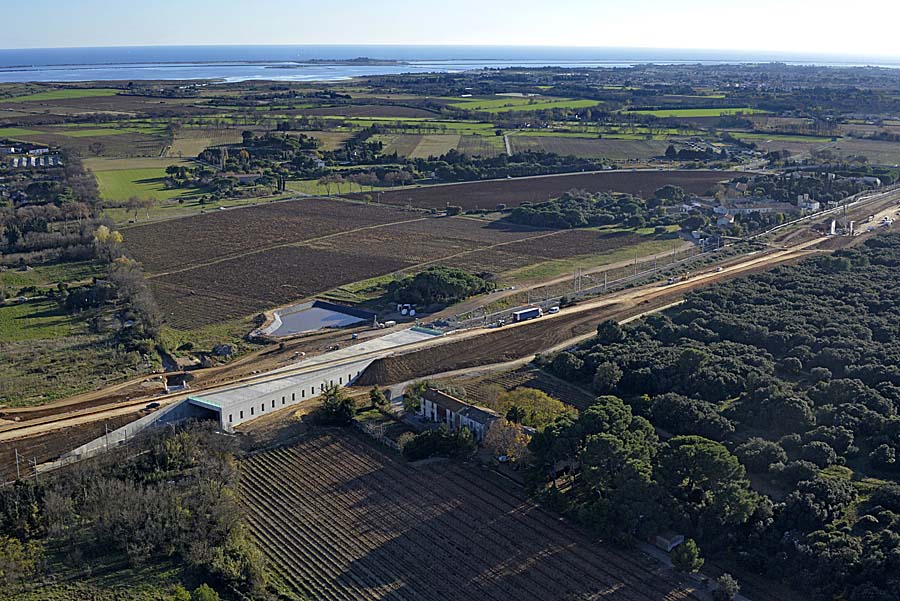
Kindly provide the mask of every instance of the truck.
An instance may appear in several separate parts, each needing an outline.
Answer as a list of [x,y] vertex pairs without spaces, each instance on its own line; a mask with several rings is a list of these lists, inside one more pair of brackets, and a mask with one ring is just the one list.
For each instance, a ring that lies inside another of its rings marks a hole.
[[512,313],[514,322],[518,323],[526,321],[531,319],[535,319],[543,316],[543,310],[539,307],[530,308],[518,311]]

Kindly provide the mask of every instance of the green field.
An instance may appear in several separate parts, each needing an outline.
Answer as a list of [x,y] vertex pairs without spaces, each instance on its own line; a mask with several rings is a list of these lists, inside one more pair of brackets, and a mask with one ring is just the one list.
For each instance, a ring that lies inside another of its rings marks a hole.
[[113,96],[119,93],[121,90],[102,88],[73,88],[71,89],[62,89],[28,95],[19,97],[15,97],[9,100],[16,102],[27,102],[57,100]]
[[645,115],[663,118],[676,118],[680,117],[687,118],[717,117],[721,116],[743,114],[747,115],[758,114],[767,114],[768,111],[746,107],[736,107],[724,108],[710,108],[676,109],[644,110],[627,111],[627,114]]
[[0,342],[10,342],[58,338],[70,336],[79,328],[77,318],[61,313],[57,304],[53,301],[41,300],[16,304],[0,306]]
[[44,135],[44,132],[20,128],[10,127],[8,128],[0,128],[0,138],[6,138],[16,140],[27,141],[27,137],[38,135]]
[[84,160],[85,167],[93,172],[97,180],[101,195],[104,200],[123,201],[133,196],[161,201],[189,197],[195,194],[195,190],[185,189],[169,189],[165,187],[166,168],[171,165],[191,163],[175,159],[140,158],[136,159],[91,159]]
[[464,110],[492,113],[498,113],[512,111],[535,111],[556,108],[586,108],[597,106],[601,102],[592,100],[576,100],[565,98],[506,97],[487,100],[478,99],[453,103],[448,106]]
[[88,281],[95,276],[101,276],[104,272],[103,266],[93,261],[81,261],[68,263],[58,263],[43,265],[24,271],[17,269],[10,269],[0,273],[0,285],[13,289],[30,286],[43,287],[52,287],[61,282],[69,283],[74,282]]
[[143,198],[151,198],[158,201],[193,195],[193,190],[181,189],[166,189],[165,184],[166,173],[164,168],[141,168],[139,169],[127,169],[95,172],[102,199],[108,200],[121,201],[135,196]]
[[67,128],[63,129],[56,129],[47,132],[76,138],[85,137],[90,137],[113,136],[127,134],[133,134],[160,135],[164,133],[164,129],[149,127],[131,127],[109,128]]

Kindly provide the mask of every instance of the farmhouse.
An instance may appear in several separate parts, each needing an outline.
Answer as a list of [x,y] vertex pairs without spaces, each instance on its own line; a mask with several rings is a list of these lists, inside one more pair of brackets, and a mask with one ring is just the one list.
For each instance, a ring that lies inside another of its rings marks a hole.
[[735,221],[734,215],[730,214],[725,214],[718,217],[717,222],[716,221],[717,226],[727,226],[732,225]]
[[452,430],[456,430],[462,427],[467,427],[479,442],[483,441],[485,434],[492,423],[501,417],[495,413],[469,404],[436,389],[428,388],[422,396],[420,406],[420,415],[429,420],[445,424]]

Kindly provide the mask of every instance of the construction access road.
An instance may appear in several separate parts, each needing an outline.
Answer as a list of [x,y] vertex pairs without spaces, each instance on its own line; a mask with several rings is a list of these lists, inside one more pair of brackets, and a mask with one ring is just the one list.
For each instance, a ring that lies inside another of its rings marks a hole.
[[[371,358],[373,363],[358,381],[359,385],[390,385],[432,375],[526,359],[538,353],[548,352],[576,344],[593,335],[597,324],[604,319],[623,320],[658,310],[679,301],[686,292],[721,281],[801,259],[815,253],[829,252],[883,231],[897,229],[897,225],[853,238],[821,237],[808,226],[821,223],[821,214],[815,218],[792,224],[801,231],[799,236],[790,235],[794,230],[784,227],[776,234],[775,244],[784,244],[784,240],[801,240],[789,245],[776,246],[731,260],[716,267],[707,267],[672,285],[651,284],[605,295],[533,321],[499,328],[478,328],[451,333],[446,336],[373,351],[365,345],[346,347],[336,354],[326,353],[310,362],[292,360],[292,349],[268,349],[219,368],[215,378],[199,379],[190,394],[218,391],[234,385],[245,385],[332,365],[336,366]],[[103,403],[104,390],[90,394],[90,406],[64,402],[41,408],[41,418],[0,424],[0,442],[43,434],[71,426],[119,417],[132,412],[137,416],[150,401],[163,405],[185,399],[188,393],[161,395],[136,395],[122,401],[120,386],[112,392],[115,402]],[[873,194],[852,205],[852,216],[867,214],[883,215],[896,210],[900,189]],[[325,338],[318,338],[314,344],[322,344]]]
[[676,302],[688,291],[730,278],[808,256],[823,239],[818,237],[785,249],[762,251],[739,259],[718,269],[713,266],[671,285],[652,284],[620,292],[564,309],[557,314],[545,316],[537,320],[498,328],[480,328],[456,332],[440,337],[382,348],[365,344],[322,355],[311,361],[300,361],[265,374],[254,374],[236,378],[224,386],[197,386],[189,392],[153,396],[66,412],[63,404],[60,413],[43,416],[39,419],[5,424],[0,429],[0,442],[36,435],[132,412],[137,416],[150,401],[164,405],[182,400],[193,394],[217,392],[234,385],[246,385],[303,373],[311,369],[319,369],[372,359],[373,363],[358,380],[358,385],[387,385],[439,373],[532,357],[536,354],[575,344],[592,335],[598,323],[606,318],[622,320],[662,308]]

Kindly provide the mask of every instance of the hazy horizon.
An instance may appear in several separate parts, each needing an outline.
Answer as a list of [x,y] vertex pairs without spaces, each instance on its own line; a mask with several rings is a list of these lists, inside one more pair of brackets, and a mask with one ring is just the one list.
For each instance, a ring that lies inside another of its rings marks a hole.
[[[563,0],[550,7],[536,0],[496,0],[487,4],[476,0],[459,0],[451,7],[425,2],[412,5],[402,0],[384,0],[378,3],[346,0],[337,8],[305,0],[256,0],[251,11],[240,0],[150,0],[137,4],[109,6],[104,0],[84,0],[76,4],[59,0],[31,0],[27,10],[8,12],[4,44],[8,50],[109,47],[244,45],[332,45],[489,46],[595,48],[620,48],[820,54],[832,56],[900,58],[891,26],[898,9],[888,0],[867,1],[858,32],[851,21],[833,17],[846,12],[846,5],[835,0],[823,0],[812,9],[800,0],[758,0],[750,11],[742,4],[703,0],[687,0],[676,5],[660,0],[634,0],[628,3],[598,0]],[[203,27],[214,15],[215,27]]]

